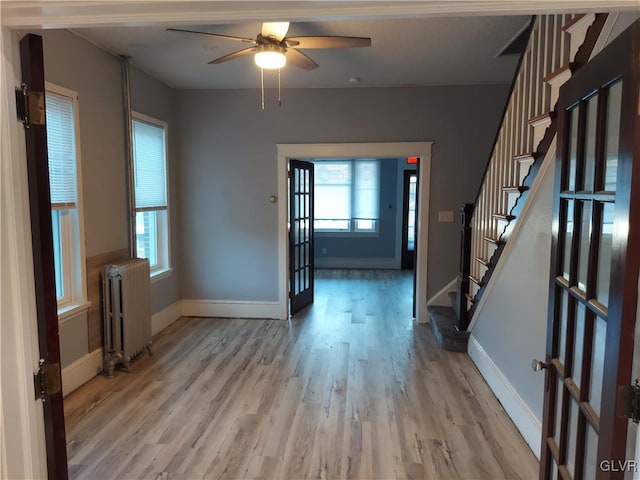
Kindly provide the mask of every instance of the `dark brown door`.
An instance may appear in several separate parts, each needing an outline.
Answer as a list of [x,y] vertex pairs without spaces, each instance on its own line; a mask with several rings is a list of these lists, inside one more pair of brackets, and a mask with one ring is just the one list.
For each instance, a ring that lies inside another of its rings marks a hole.
[[413,269],[414,265],[416,238],[417,181],[417,174],[416,170],[406,170],[404,173],[403,186],[403,218],[402,233],[401,266],[402,269]]
[[[22,76],[23,83],[32,94],[30,104],[34,108],[25,109],[34,112],[25,125],[25,131],[33,255],[39,347],[41,360],[60,376],[60,354],[55,277],[47,144],[47,140],[44,109],[44,94],[45,90],[42,37],[28,33],[20,42],[20,52]],[[48,478],[53,479],[64,479],[68,478],[63,401],[62,393],[60,389],[57,393],[46,396],[43,402]]]
[[290,305],[290,314],[294,315],[306,306],[313,302],[314,284],[313,221],[314,217],[313,210],[314,172],[313,163],[296,160],[289,160],[289,265],[290,281],[289,285]]
[[628,420],[624,411],[624,400],[630,387],[640,259],[640,176],[638,104],[640,23],[636,23],[583,68],[562,88],[558,108],[558,148],[546,360],[546,372],[540,479],[621,479],[632,465],[625,463]]

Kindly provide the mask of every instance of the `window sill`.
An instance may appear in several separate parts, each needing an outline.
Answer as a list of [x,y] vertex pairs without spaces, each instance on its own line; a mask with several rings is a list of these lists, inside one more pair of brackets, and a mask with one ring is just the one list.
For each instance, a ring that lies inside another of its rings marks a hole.
[[58,308],[58,323],[61,324],[67,321],[79,313],[83,312],[88,311],[92,303],[87,301],[79,303],[69,304],[62,307]]
[[152,271],[150,276],[152,284],[163,279],[167,278],[172,275],[173,269],[173,268],[169,267],[171,268],[165,268]]
[[340,237],[363,238],[376,238],[380,236],[379,232],[357,232],[335,231],[318,231],[314,231],[314,236],[321,237]]

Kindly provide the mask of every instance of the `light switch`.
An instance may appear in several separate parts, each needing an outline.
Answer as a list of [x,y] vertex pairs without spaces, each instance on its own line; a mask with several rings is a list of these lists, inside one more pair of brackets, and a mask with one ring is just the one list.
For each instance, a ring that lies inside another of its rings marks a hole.
[[446,222],[450,223],[454,221],[454,212],[452,211],[439,211],[438,214],[438,221],[441,222]]

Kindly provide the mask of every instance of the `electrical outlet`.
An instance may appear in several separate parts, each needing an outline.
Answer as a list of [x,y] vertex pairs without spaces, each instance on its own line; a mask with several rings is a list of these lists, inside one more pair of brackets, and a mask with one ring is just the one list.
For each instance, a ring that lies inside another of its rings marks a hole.
[[438,221],[441,222],[445,222],[450,223],[454,221],[454,212],[452,211],[439,211],[438,214]]

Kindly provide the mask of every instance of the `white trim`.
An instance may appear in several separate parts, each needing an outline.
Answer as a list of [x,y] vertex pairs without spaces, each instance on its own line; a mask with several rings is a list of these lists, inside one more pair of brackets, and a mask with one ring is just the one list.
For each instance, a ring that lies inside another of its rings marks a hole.
[[5,466],[8,473],[5,478],[47,478],[43,413],[42,402],[34,400],[32,373],[36,371],[39,357],[31,235],[30,229],[25,139],[22,125],[16,119],[15,95],[14,88],[20,85],[19,75],[20,63],[16,38],[9,29],[3,28],[0,46],[2,67],[0,71],[0,133],[2,140],[0,144],[0,237],[0,341],[0,394],[2,398],[2,421],[5,438],[11,440],[4,444]]
[[169,277],[172,275],[173,270],[174,269],[170,267],[170,268],[159,269],[154,271],[151,271],[150,276],[150,283],[153,284],[159,281]]
[[540,441],[542,433],[542,425],[508,380],[472,334],[469,339],[468,354],[478,369],[529,446],[538,459],[540,459]]
[[419,211],[416,227],[417,240],[416,245],[416,287],[414,292],[417,306],[416,319],[419,323],[427,323],[426,296],[428,248],[429,202],[432,142],[385,142],[383,143],[332,143],[310,144],[277,144],[278,201],[278,270],[279,294],[277,318],[288,319],[288,213],[287,209],[288,187],[287,176],[289,159],[330,158],[348,157],[355,158],[399,158],[411,156],[421,157],[418,195]]
[[103,350],[100,348],[89,353],[62,369],[62,384],[63,396],[66,396],[98,375],[103,370]]
[[281,306],[280,302],[256,301],[220,300],[198,300],[188,299],[182,301],[182,315],[192,317],[242,318],[269,319],[276,319],[280,318],[281,310]]
[[517,239],[527,221],[528,214],[534,199],[542,185],[544,179],[551,165],[555,164],[556,152],[556,146],[557,134],[553,139],[545,156],[543,162],[531,188],[528,192],[527,199],[518,217],[508,240],[482,296],[479,301],[467,330],[472,331],[474,326],[482,311],[487,300],[490,296],[493,289],[507,260],[510,256],[511,252],[517,243]]
[[595,44],[590,56],[589,60],[595,57],[599,52],[603,50],[605,46],[609,43],[609,38],[617,22],[619,16],[619,12],[610,12],[608,15],[601,32]]
[[161,331],[179,319],[182,315],[182,302],[179,300],[172,304],[153,314],[151,319],[152,329],[152,335],[154,335]]
[[65,306],[64,308],[58,309],[58,320],[60,326],[65,323],[79,314],[87,312],[91,306],[91,302],[82,302],[84,303]]
[[456,277],[452,280],[434,295],[427,302],[427,306],[451,306],[450,300],[447,294],[451,292],[457,291],[457,285],[458,277]]
[[395,257],[387,258],[350,258],[328,257],[320,257],[316,256],[314,260],[316,268],[342,268],[365,269],[399,269],[400,265],[398,261]]
[[272,2],[236,2],[202,1],[192,2],[188,9],[180,0],[154,1],[101,1],[96,5],[95,0],[85,1],[48,0],[40,1],[2,3],[2,25],[23,28],[52,28],[112,26],[209,24],[262,21],[276,21],[285,19],[292,21],[336,20],[442,16],[501,15],[510,14],[528,15],[538,13],[565,13],[575,11],[578,5],[581,12],[609,10],[637,10],[637,0],[583,0],[576,6],[576,0],[520,0],[516,1],[472,0],[451,2],[444,0],[428,0],[401,2],[351,1],[281,2],[287,5],[279,5]]

